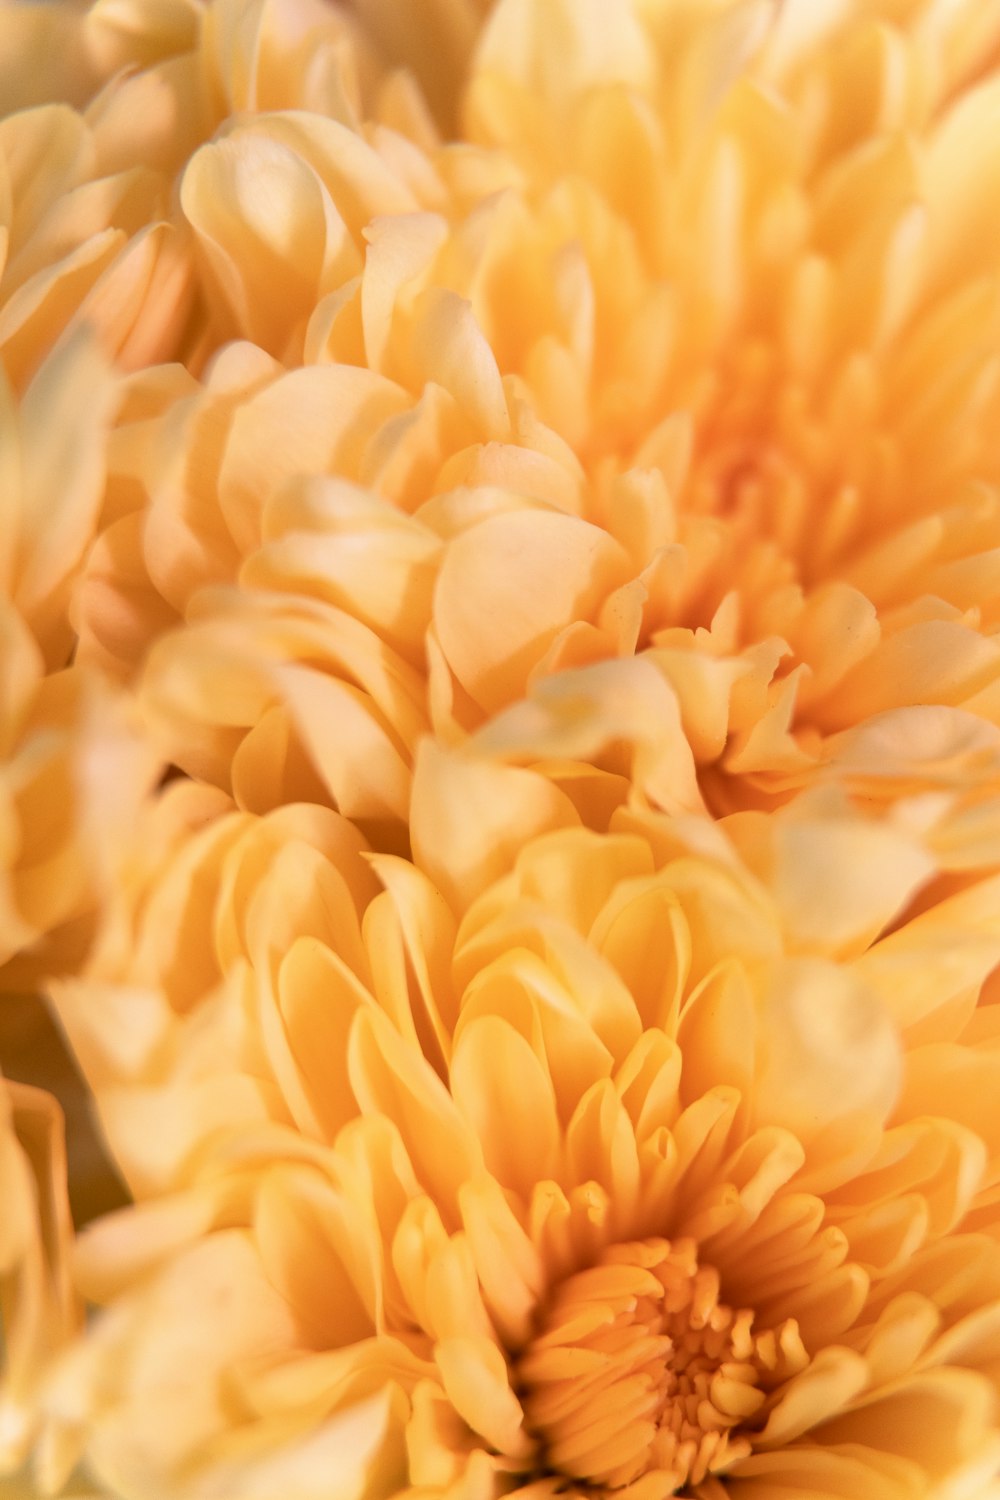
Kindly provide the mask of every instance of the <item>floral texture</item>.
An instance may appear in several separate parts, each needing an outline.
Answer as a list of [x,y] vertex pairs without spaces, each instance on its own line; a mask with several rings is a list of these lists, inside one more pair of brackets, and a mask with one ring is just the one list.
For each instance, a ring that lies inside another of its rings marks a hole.
[[[996,1052],[994,1006],[982,988],[1000,957],[997,878],[989,874],[921,910],[937,867],[925,838],[824,804],[724,820],[706,847],[702,825],[655,815],[598,835],[562,817],[540,776],[529,813],[519,772],[421,756],[412,817],[416,862],[365,854],[352,826],[325,810],[289,806],[257,819],[169,790],[142,842],[147,866],[86,977],[60,984],[56,1001],[93,1082],[107,1133],[142,1205],[96,1227],[81,1247],[82,1286],[115,1309],[55,1385],[52,1415],[84,1433],[95,1472],[126,1494],[340,1494],[318,1455],[363,1444],[377,1492],[551,1494],[580,1483],[604,1495],[935,1495],[937,1484],[981,1481],[999,1457],[992,1384],[1000,1268],[992,1225],[1000,1135],[984,1089]],[[512,856],[463,823],[481,796],[521,837]]]
[[996,1500],[1000,1492],[1000,241],[1000,8],[991,0],[207,0],[0,0],[0,991],[45,992],[132,1203],[71,1234],[57,1104],[41,1089],[0,1079],[0,1471],[22,1492],[149,1500],[549,1500]]
[[42,365],[18,405],[0,381],[3,439],[0,449],[0,641],[0,987],[5,989],[56,972],[83,952],[100,887],[112,878],[118,843],[155,776],[158,761],[141,736],[135,711],[100,673],[69,664],[75,641],[66,616],[74,581],[100,524],[105,470],[104,452],[115,385],[91,339],[79,333]]
[[[482,730],[512,760],[599,757],[600,728],[632,704],[623,737],[635,747],[660,738],[669,699],[711,811],[767,804],[816,779],[845,778],[863,797],[996,779],[997,748],[995,381],[997,265],[990,236],[979,233],[997,106],[995,83],[955,92],[963,71],[985,66],[997,30],[958,12],[948,51],[929,13],[907,35],[876,19],[847,24],[803,55],[804,6],[789,6],[769,30],[765,5],[728,6],[712,21],[674,5],[650,10],[508,3],[488,18],[464,90],[462,144],[300,113],[262,112],[233,124],[195,155],[180,181],[180,203],[227,326],[255,349],[228,349],[181,421],[173,409],[134,457],[145,502],[105,538],[80,617],[87,652],[145,664],[152,639],[182,617],[148,662],[146,688],[190,758],[250,807],[233,755],[279,715],[317,766],[317,728],[346,683],[368,736],[384,741],[382,804],[399,812],[417,730],[452,739]],[[382,621],[341,582],[368,533],[391,574],[359,581],[392,616]],[[196,690],[231,672],[234,636],[245,642],[247,691],[200,703]],[[370,501],[332,490],[295,503],[286,487],[303,472],[351,480]],[[290,689],[288,667],[310,657],[310,690]],[[350,814],[350,798],[327,773],[327,797]],[[307,369],[269,368],[259,350]],[[869,103],[842,120],[844,97]]]

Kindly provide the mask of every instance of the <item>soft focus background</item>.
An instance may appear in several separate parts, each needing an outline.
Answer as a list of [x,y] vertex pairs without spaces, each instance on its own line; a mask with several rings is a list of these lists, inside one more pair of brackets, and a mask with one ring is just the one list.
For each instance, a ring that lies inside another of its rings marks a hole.
[[0,1074],[49,1091],[57,1098],[65,1114],[70,1203],[75,1226],[79,1229],[93,1219],[128,1202],[128,1195],[101,1139],[92,1114],[87,1089],[62,1036],[40,997],[12,994],[3,998],[3,1016],[0,1028]]

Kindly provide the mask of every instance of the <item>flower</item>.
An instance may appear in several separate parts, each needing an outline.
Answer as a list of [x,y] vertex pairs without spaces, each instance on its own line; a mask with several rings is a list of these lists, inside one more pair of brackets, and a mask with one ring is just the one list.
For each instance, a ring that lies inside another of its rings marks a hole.
[[[726,5],[678,12],[672,32],[656,7],[537,6],[504,0],[486,18],[464,77],[460,142],[374,116],[364,123],[270,108],[229,122],[184,167],[179,197],[215,322],[192,362],[202,389],[165,414],[136,459],[136,505],[101,538],[81,604],[82,655],[134,671],[149,656],[144,689],[168,754],[259,811],[287,795],[317,797],[385,829],[386,847],[398,847],[416,735],[429,728],[448,744],[467,738],[518,765],[554,759],[648,766],[670,720],[667,762],[639,788],[659,806],[728,811],[777,804],[804,786],[835,780],[861,799],[992,784],[997,774],[995,533],[996,275],[976,181],[989,178],[997,88],[986,77],[996,33],[967,7],[874,20],[853,7],[817,23],[827,42],[811,40],[804,6]],[[390,629],[328,575],[351,573],[361,507],[371,516],[373,586],[403,604]],[[333,767],[323,763],[331,714],[351,714]],[[207,357],[228,336],[254,340],[290,373],[240,343]],[[374,561],[392,531],[393,585]],[[870,101],[847,121],[839,111],[843,96]],[[347,480],[367,491],[315,487],[318,477]],[[360,8],[384,41],[386,11]]]
[[[995,262],[975,231],[982,202],[972,183],[993,171],[980,146],[996,107],[996,82],[957,87],[995,54],[996,30],[959,8],[947,39],[915,11],[877,25],[853,7],[824,23],[825,45],[805,45],[805,6],[789,6],[769,29],[767,7],[555,7],[552,14],[513,0],[494,9],[476,55],[464,108],[469,140],[514,155],[526,185],[485,203],[448,262],[449,287],[466,297],[506,379],[518,378],[537,416],[572,446],[591,483],[581,514],[609,528],[634,556],[643,591],[637,639],[676,693],[710,806],[719,810],[769,801],[841,763],[882,753],[883,796],[910,778],[939,776],[942,723],[957,746],[976,717],[990,722],[994,648],[988,563],[996,480],[987,438],[997,392],[993,380]],[[461,652],[448,658],[460,686],[477,698],[475,668],[495,647],[504,611],[493,597],[481,621],[467,603]],[[607,653],[580,630],[563,648],[563,665]],[[579,694],[569,682],[548,698],[559,730]],[[839,101],[864,95],[874,102],[845,118]],[[954,592],[958,576],[978,579],[972,593]]]
[[[56,1314],[11,1339],[11,1466],[35,1443],[35,1477],[50,1492],[83,1466],[102,1489],[138,1500],[379,1500],[592,1494],[600,1500],[995,1497],[1000,1455],[997,1050],[1000,719],[997,568],[1000,285],[994,229],[1000,16],[972,0],[546,0],[427,0],[420,25],[389,0],[102,0],[24,15],[0,0],[15,62],[1,61],[0,313],[4,719],[0,759],[0,985],[46,982],[136,1204],[95,1224],[76,1248],[79,1287],[103,1312],[65,1350]],[[0,1241],[0,1272],[30,1312],[43,1275],[56,1194]],[[24,1201],[24,1159],[4,1116],[0,1159]],[[53,42],[34,82],[14,76]]]
[[372,1496],[459,1491],[545,1495],[581,1483],[610,1494],[781,1495],[787,1486],[902,1496],[985,1482],[1000,1452],[991,1366],[1000,1274],[991,1216],[1000,1146],[990,1102],[995,1055],[991,975],[1000,961],[995,860],[925,907],[940,864],[912,823],[859,817],[824,796],[721,822],[621,811],[605,835],[584,828],[548,778],[427,746],[419,757],[411,824],[415,859],[366,855],[350,823],[321,808],[286,807],[262,817],[222,810],[218,793],[178,785],[163,796],[88,975],[59,985],[55,998],[140,1205],[91,1228],[79,1247],[82,1285],[109,1308],[59,1371],[47,1401],[52,1418],[81,1439],[99,1480],[121,1493],[318,1496],[331,1479]]

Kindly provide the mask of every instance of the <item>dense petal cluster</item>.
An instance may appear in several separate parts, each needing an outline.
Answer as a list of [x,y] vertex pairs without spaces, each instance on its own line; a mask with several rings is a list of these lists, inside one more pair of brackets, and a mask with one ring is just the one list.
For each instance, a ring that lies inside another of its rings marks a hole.
[[[420,759],[412,819],[416,862],[365,853],[351,824],[322,808],[286,807],[262,816],[224,811],[217,793],[168,790],[141,842],[144,860],[85,977],[59,985],[56,1004],[92,1080],[107,1134],[142,1206],[96,1227],[82,1246],[83,1286],[116,1309],[56,1384],[52,1414],[87,1437],[95,1472],[129,1495],[154,1476],[163,1494],[326,1493],[303,1455],[343,1444],[355,1421],[381,1492],[523,1487],[545,1496],[576,1480],[622,1495],[718,1494],[711,1477],[725,1475],[733,1493],[780,1494],[791,1462],[802,1485],[834,1494],[930,1495],[945,1477],[986,1475],[999,1454],[990,1378],[1000,1267],[992,1226],[1000,1133],[987,1095],[997,1047],[989,977],[1000,958],[997,876],[981,873],[925,908],[938,868],[927,837],[825,804],[723,820],[707,849],[699,820],[619,816],[607,834],[592,833],[554,804],[545,777],[435,754]],[[478,787],[512,837],[506,852],[465,821]],[[197,1343],[199,1375],[172,1392]],[[226,1285],[225,1313],[202,1325]]]
[[1000,773],[1000,8],[979,0],[322,0],[0,0],[0,990],[45,990],[133,1203],[71,1240],[57,1108],[44,1092],[0,1079],[0,1473],[47,1495],[82,1484],[120,1500],[669,1500],[996,1500],[1000,1457]]
[[[930,36],[851,22],[820,57],[796,58],[802,6],[765,38],[763,6],[743,5],[661,37],[653,13],[507,3],[491,15],[470,66],[462,147],[298,113],[256,113],[195,155],[181,182],[180,202],[233,334],[305,369],[290,376],[228,350],[180,434],[170,413],[171,472],[153,439],[141,483],[151,500],[101,551],[83,636],[136,662],[176,611],[195,627],[165,644],[152,673],[155,696],[171,683],[171,720],[192,744],[208,735],[225,760],[275,694],[267,663],[319,650],[321,672],[371,695],[364,665],[330,660],[342,622],[297,617],[302,593],[329,593],[328,567],[348,570],[356,536],[329,537],[352,502],[331,497],[308,512],[283,504],[289,470],[348,478],[415,521],[396,587],[426,605],[394,623],[425,672],[404,691],[442,736],[466,735],[528,695],[532,703],[494,731],[509,756],[541,758],[553,740],[573,741],[576,699],[594,700],[592,724],[608,719],[622,693],[634,697],[632,743],[656,736],[664,698],[673,698],[711,809],[761,804],[834,771],[868,796],[997,776],[995,547],[998,479],[989,435],[996,423],[997,260],[978,226],[998,98],[991,82],[951,98],[955,80],[928,77]],[[231,634],[266,637],[252,652],[263,675],[234,722],[177,699],[196,651],[207,681],[227,675]],[[960,15],[953,44],[964,68],[985,64],[996,36]],[[838,95],[885,90],[870,125],[836,120]],[[372,715],[409,763],[413,729],[381,696]],[[595,677],[588,667],[637,655],[650,664],[639,689],[627,667]],[[116,629],[126,600],[142,603],[129,641]],[[280,563],[295,550],[314,563],[296,563],[294,598]],[[401,798],[397,753],[383,800]],[[232,784],[216,753],[211,779]],[[545,69],[558,42],[559,79]]]
[[[390,18],[365,5],[358,16],[315,0],[221,0],[207,8],[189,0],[98,0],[85,8],[71,0],[35,5],[3,0],[4,53],[0,78],[0,350],[8,377],[21,384],[45,353],[74,326],[89,325],[122,369],[131,370],[180,358],[197,368],[231,334],[233,323],[249,322],[262,343],[293,349],[298,319],[289,305],[250,307],[290,290],[267,288],[290,233],[305,229],[297,203],[302,175],[267,143],[259,155],[226,135],[230,121],[242,112],[309,110],[314,118],[353,133],[364,119],[428,113],[417,88],[401,79],[393,86],[386,55],[400,50]],[[460,4],[436,27],[459,64],[472,30]],[[336,286],[344,274],[342,236],[333,231],[326,280]],[[278,222],[256,223],[255,199],[278,192]],[[453,108],[448,93],[462,73],[458,65],[434,102],[446,114]],[[314,248],[306,243],[296,252],[308,261]]]

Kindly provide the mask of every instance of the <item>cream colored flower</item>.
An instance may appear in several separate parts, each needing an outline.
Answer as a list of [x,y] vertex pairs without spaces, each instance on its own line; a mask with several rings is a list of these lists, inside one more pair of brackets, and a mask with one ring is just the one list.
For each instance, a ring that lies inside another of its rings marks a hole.
[[110,1308],[60,1372],[48,1399],[72,1463],[79,1431],[93,1471],[117,1493],[205,1496],[509,1492],[541,1495],[584,1484],[609,1494],[930,1496],[986,1481],[1000,1452],[993,1371],[1000,1265],[992,1224],[1000,1145],[994,1110],[992,972],[1000,961],[996,877],[984,871],[930,902],[938,864],[903,803],[896,823],[858,818],[822,797],[721,823],[620,812],[603,836],[581,827],[569,799],[546,778],[426,747],[419,758],[412,824],[415,862],[364,854],[350,824],[319,808],[286,808],[263,817],[221,812],[218,794],[178,785],[141,835],[142,859],[84,979],[59,985],[56,1004],[93,1083],[106,1130],[143,1204],[94,1228],[80,1250],[84,1288]]

